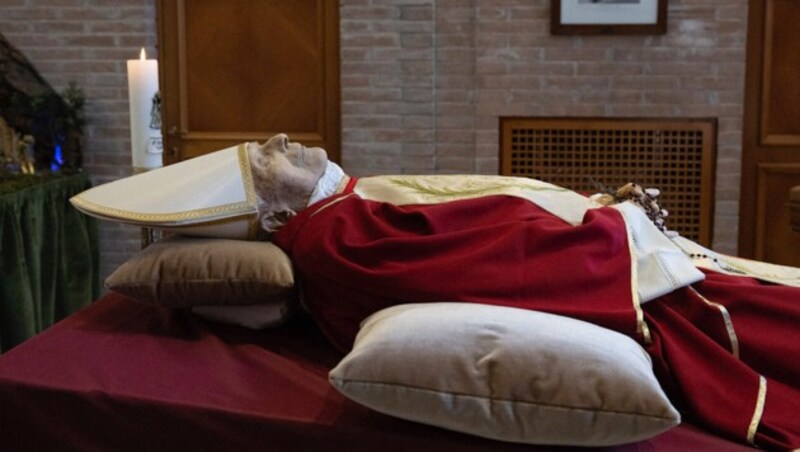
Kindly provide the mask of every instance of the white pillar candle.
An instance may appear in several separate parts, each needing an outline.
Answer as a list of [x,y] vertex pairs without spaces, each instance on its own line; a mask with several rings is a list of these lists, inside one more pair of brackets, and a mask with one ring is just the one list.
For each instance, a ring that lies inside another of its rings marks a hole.
[[151,125],[154,106],[153,99],[159,89],[158,82],[158,60],[146,59],[145,48],[141,48],[140,59],[127,61],[130,121],[130,127],[132,154],[132,163],[134,168],[147,169],[163,166],[162,155],[163,151],[160,125],[155,124]]

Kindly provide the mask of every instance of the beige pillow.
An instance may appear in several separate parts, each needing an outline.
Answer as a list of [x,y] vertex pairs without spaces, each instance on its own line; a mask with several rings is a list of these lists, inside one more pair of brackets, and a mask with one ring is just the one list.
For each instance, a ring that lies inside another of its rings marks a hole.
[[124,263],[106,279],[105,284],[108,289],[141,302],[169,307],[184,307],[214,305],[286,304],[294,300],[294,280],[291,262],[284,252],[272,243],[264,242],[192,237],[173,235],[152,244]]
[[679,414],[670,403],[653,375],[649,357],[635,341],[623,335],[582,321],[549,314],[512,308],[466,303],[428,303],[395,306],[376,313],[364,321],[352,351],[329,374],[330,381],[344,395],[375,410],[394,416],[502,441],[537,444],[595,446],[614,445],[646,439],[679,424]]

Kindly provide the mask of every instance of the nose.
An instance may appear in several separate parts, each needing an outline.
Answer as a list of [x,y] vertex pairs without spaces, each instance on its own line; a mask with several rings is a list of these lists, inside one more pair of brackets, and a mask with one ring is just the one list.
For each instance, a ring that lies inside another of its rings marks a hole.
[[267,145],[272,145],[281,152],[286,153],[289,143],[289,137],[284,133],[280,133],[275,135],[268,141]]

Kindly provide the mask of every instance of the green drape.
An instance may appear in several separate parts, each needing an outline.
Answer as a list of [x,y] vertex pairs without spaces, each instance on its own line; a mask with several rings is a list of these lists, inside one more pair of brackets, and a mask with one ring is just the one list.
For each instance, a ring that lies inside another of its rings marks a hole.
[[99,259],[96,221],[73,208],[67,199],[91,186],[85,172],[72,175],[43,177],[26,175],[0,184],[0,352],[4,352],[89,303],[99,295]]

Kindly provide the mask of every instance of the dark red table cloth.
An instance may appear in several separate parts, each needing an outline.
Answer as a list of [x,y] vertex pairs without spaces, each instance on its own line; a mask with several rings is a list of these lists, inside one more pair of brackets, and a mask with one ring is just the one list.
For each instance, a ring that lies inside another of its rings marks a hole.
[[[392,418],[372,411],[346,399],[328,384],[327,373],[343,356],[332,347],[308,318],[301,315],[285,326],[262,332],[209,323],[182,311],[147,306],[110,294],[0,357],[0,450],[240,450],[302,451],[307,450],[389,451],[566,450],[570,448],[537,447],[497,442]],[[685,450],[743,450],[747,448],[710,435],[692,426],[684,425],[647,441],[601,450],[632,451]]]

